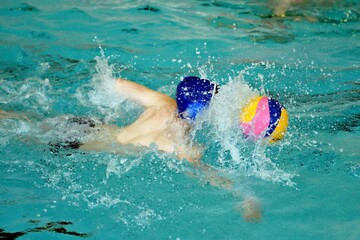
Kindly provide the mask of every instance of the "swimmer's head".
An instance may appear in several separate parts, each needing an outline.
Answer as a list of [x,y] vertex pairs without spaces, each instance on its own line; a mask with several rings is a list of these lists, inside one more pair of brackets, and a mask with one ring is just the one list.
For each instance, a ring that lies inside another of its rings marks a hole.
[[177,106],[180,117],[187,120],[194,121],[200,112],[205,109],[209,107],[210,102],[217,90],[217,85],[206,79],[201,79],[197,77],[193,76],[188,76],[181,81],[177,87],[176,98]]
[[285,137],[286,130],[288,126],[288,114],[285,108],[276,100],[270,97],[264,96],[259,96],[250,100],[243,108],[240,113],[240,125],[245,136],[249,137],[253,139],[267,138],[271,143],[280,140]]

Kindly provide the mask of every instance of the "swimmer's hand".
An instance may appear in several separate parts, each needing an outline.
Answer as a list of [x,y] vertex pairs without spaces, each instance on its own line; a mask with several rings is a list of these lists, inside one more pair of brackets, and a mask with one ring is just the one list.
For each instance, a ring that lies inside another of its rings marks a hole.
[[[233,186],[233,182],[229,179],[220,175],[218,171],[210,166],[202,163],[201,169],[204,175],[203,181],[213,186],[218,187],[229,190],[235,195],[241,197],[241,193],[236,191]],[[242,215],[245,220],[249,222],[260,222],[262,213],[260,201],[254,197],[246,197],[241,203],[236,206],[236,208]]]
[[262,217],[261,210],[261,205],[259,201],[259,200],[254,197],[246,197],[236,208],[238,211],[242,213],[244,219],[249,222],[257,222],[261,221],[261,215]]

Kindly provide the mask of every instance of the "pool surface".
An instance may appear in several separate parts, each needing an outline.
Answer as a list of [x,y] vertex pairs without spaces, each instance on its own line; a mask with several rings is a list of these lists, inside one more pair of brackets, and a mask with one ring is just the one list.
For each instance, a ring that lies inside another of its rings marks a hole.
[[[36,0],[2,0],[0,6],[0,109],[17,115],[11,118],[0,118],[0,239],[284,239],[360,239],[360,152],[359,148],[360,100],[360,1],[310,1],[289,6],[284,16],[275,16],[275,1],[226,0],[222,1],[192,0],[177,1],[107,0],[54,1]],[[127,78],[174,97],[177,83],[187,74],[205,77],[222,85],[218,100],[212,106],[203,120],[197,123],[192,133],[193,140],[204,145],[205,151],[202,160],[217,169],[221,175],[233,181],[233,191],[213,186],[191,165],[159,151],[153,146],[148,149],[127,146],[119,150],[122,154],[109,152],[88,152],[52,148],[50,143],[55,140],[74,136],[83,130],[64,124],[64,119],[80,116],[89,117],[103,123],[125,126],[135,120],[142,111],[141,107],[115,94],[112,87],[116,77]],[[236,110],[234,103],[254,92],[273,96],[283,103],[289,113],[290,121],[287,135],[281,142],[270,145],[249,141],[233,128],[231,120]],[[241,203],[249,195],[261,203],[263,217],[255,223],[244,218]]]

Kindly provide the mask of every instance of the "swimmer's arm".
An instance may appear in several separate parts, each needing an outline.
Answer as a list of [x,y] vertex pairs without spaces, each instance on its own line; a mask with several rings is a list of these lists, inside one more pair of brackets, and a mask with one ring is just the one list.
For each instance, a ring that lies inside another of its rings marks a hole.
[[4,118],[5,119],[16,119],[30,121],[27,115],[25,114],[27,113],[19,112],[15,112],[5,111],[0,109],[0,119]]
[[262,213],[261,205],[258,199],[254,196],[249,195],[245,196],[240,192],[233,186],[233,181],[230,179],[221,175],[221,174],[218,170],[207,164],[203,163],[199,163],[195,166],[201,170],[205,176],[205,181],[207,181],[210,185],[223,188],[228,190],[234,194],[237,197],[244,198],[236,205],[236,210],[240,212],[243,216],[246,221],[253,222],[260,222]]
[[116,87],[115,87],[117,92],[132,100],[137,102],[146,107],[156,106],[160,105],[169,104],[175,105],[175,100],[168,96],[164,94],[157,91],[155,91],[146,87],[142,85],[125,79],[119,78],[116,81]]
[[0,118],[18,118],[17,114],[13,112],[8,112],[0,109]]
[[[191,150],[186,151],[178,147],[177,151],[178,151],[177,158],[188,160],[195,168],[199,170],[200,177],[197,173],[190,173],[190,176],[202,179],[212,186],[219,187],[226,189],[232,192],[235,196],[241,197],[242,193],[237,190],[233,185],[233,181],[230,179],[224,176],[215,168],[201,161],[203,149],[201,146],[193,146]],[[253,222],[257,222],[261,220],[262,212],[260,203],[255,196],[245,196],[243,200],[236,206],[237,210],[241,212],[246,221]]]
[[176,153],[177,151],[177,157],[180,159],[185,159],[191,163],[194,167],[200,171],[201,175],[203,175],[205,181],[206,181],[213,186],[220,187],[226,189],[231,189],[232,187],[232,182],[231,180],[220,175],[219,171],[214,168],[211,166],[202,162],[201,159],[204,148],[202,146],[198,145],[192,145],[192,147],[190,148],[185,148],[181,146],[177,146]]
[[220,172],[211,166],[207,164],[200,162],[199,162],[193,165],[203,173],[205,178],[204,180],[208,182],[211,185],[216,187],[220,187],[224,189],[232,190],[233,184],[232,180],[226,177],[222,176],[221,176]]
[[8,113],[0,109],[0,118],[7,118],[8,114]]

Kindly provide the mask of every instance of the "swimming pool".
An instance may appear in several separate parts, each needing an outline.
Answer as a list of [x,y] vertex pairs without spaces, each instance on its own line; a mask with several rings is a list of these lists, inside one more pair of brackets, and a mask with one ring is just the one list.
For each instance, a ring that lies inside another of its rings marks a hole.
[[[26,112],[26,119],[0,119],[0,168],[1,174],[0,237],[12,236],[21,239],[74,239],[78,238],[101,239],[360,239],[360,209],[359,114],[360,44],[359,33],[360,4],[356,1],[335,1],[334,6],[315,4],[292,6],[285,17],[274,17],[266,1],[139,1],[91,0],[54,2],[29,0],[25,1],[2,1],[0,5],[1,40],[0,69],[0,109],[21,113]],[[244,140],[228,131],[225,115],[215,116],[216,128],[210,124],[199,125],[193,138],[206,146],[204,161],[214,166],[234,181],[240,196],[230,191],[211,186],[199,178],[190,177],[188,173],[194,171],[189,165],[154,149],[126,149],[127,154],[117,155],[105,152],[89,153],[65,151],[56,154],[49,149],[48,142],[68,132],[61,127],[61,116],[89,116],[104,122],[123,126],[132,122],[142,112],[140,107],[113,95],[110,87],[114,77],[122,76],[173,96],[178,82],[186,75],[206,76],[224,86],[229,93],[213,112],[227,114],[225,106],[230,106],[236,95],[236,86],[242,79],[253,88],[276,97],[286,106],[290,115],[290,124],[286,138],[282,142],[267,147]],[[246,194],[259,198],[264,212],[259,223],[246,222],[242,217],[238,205]]]

